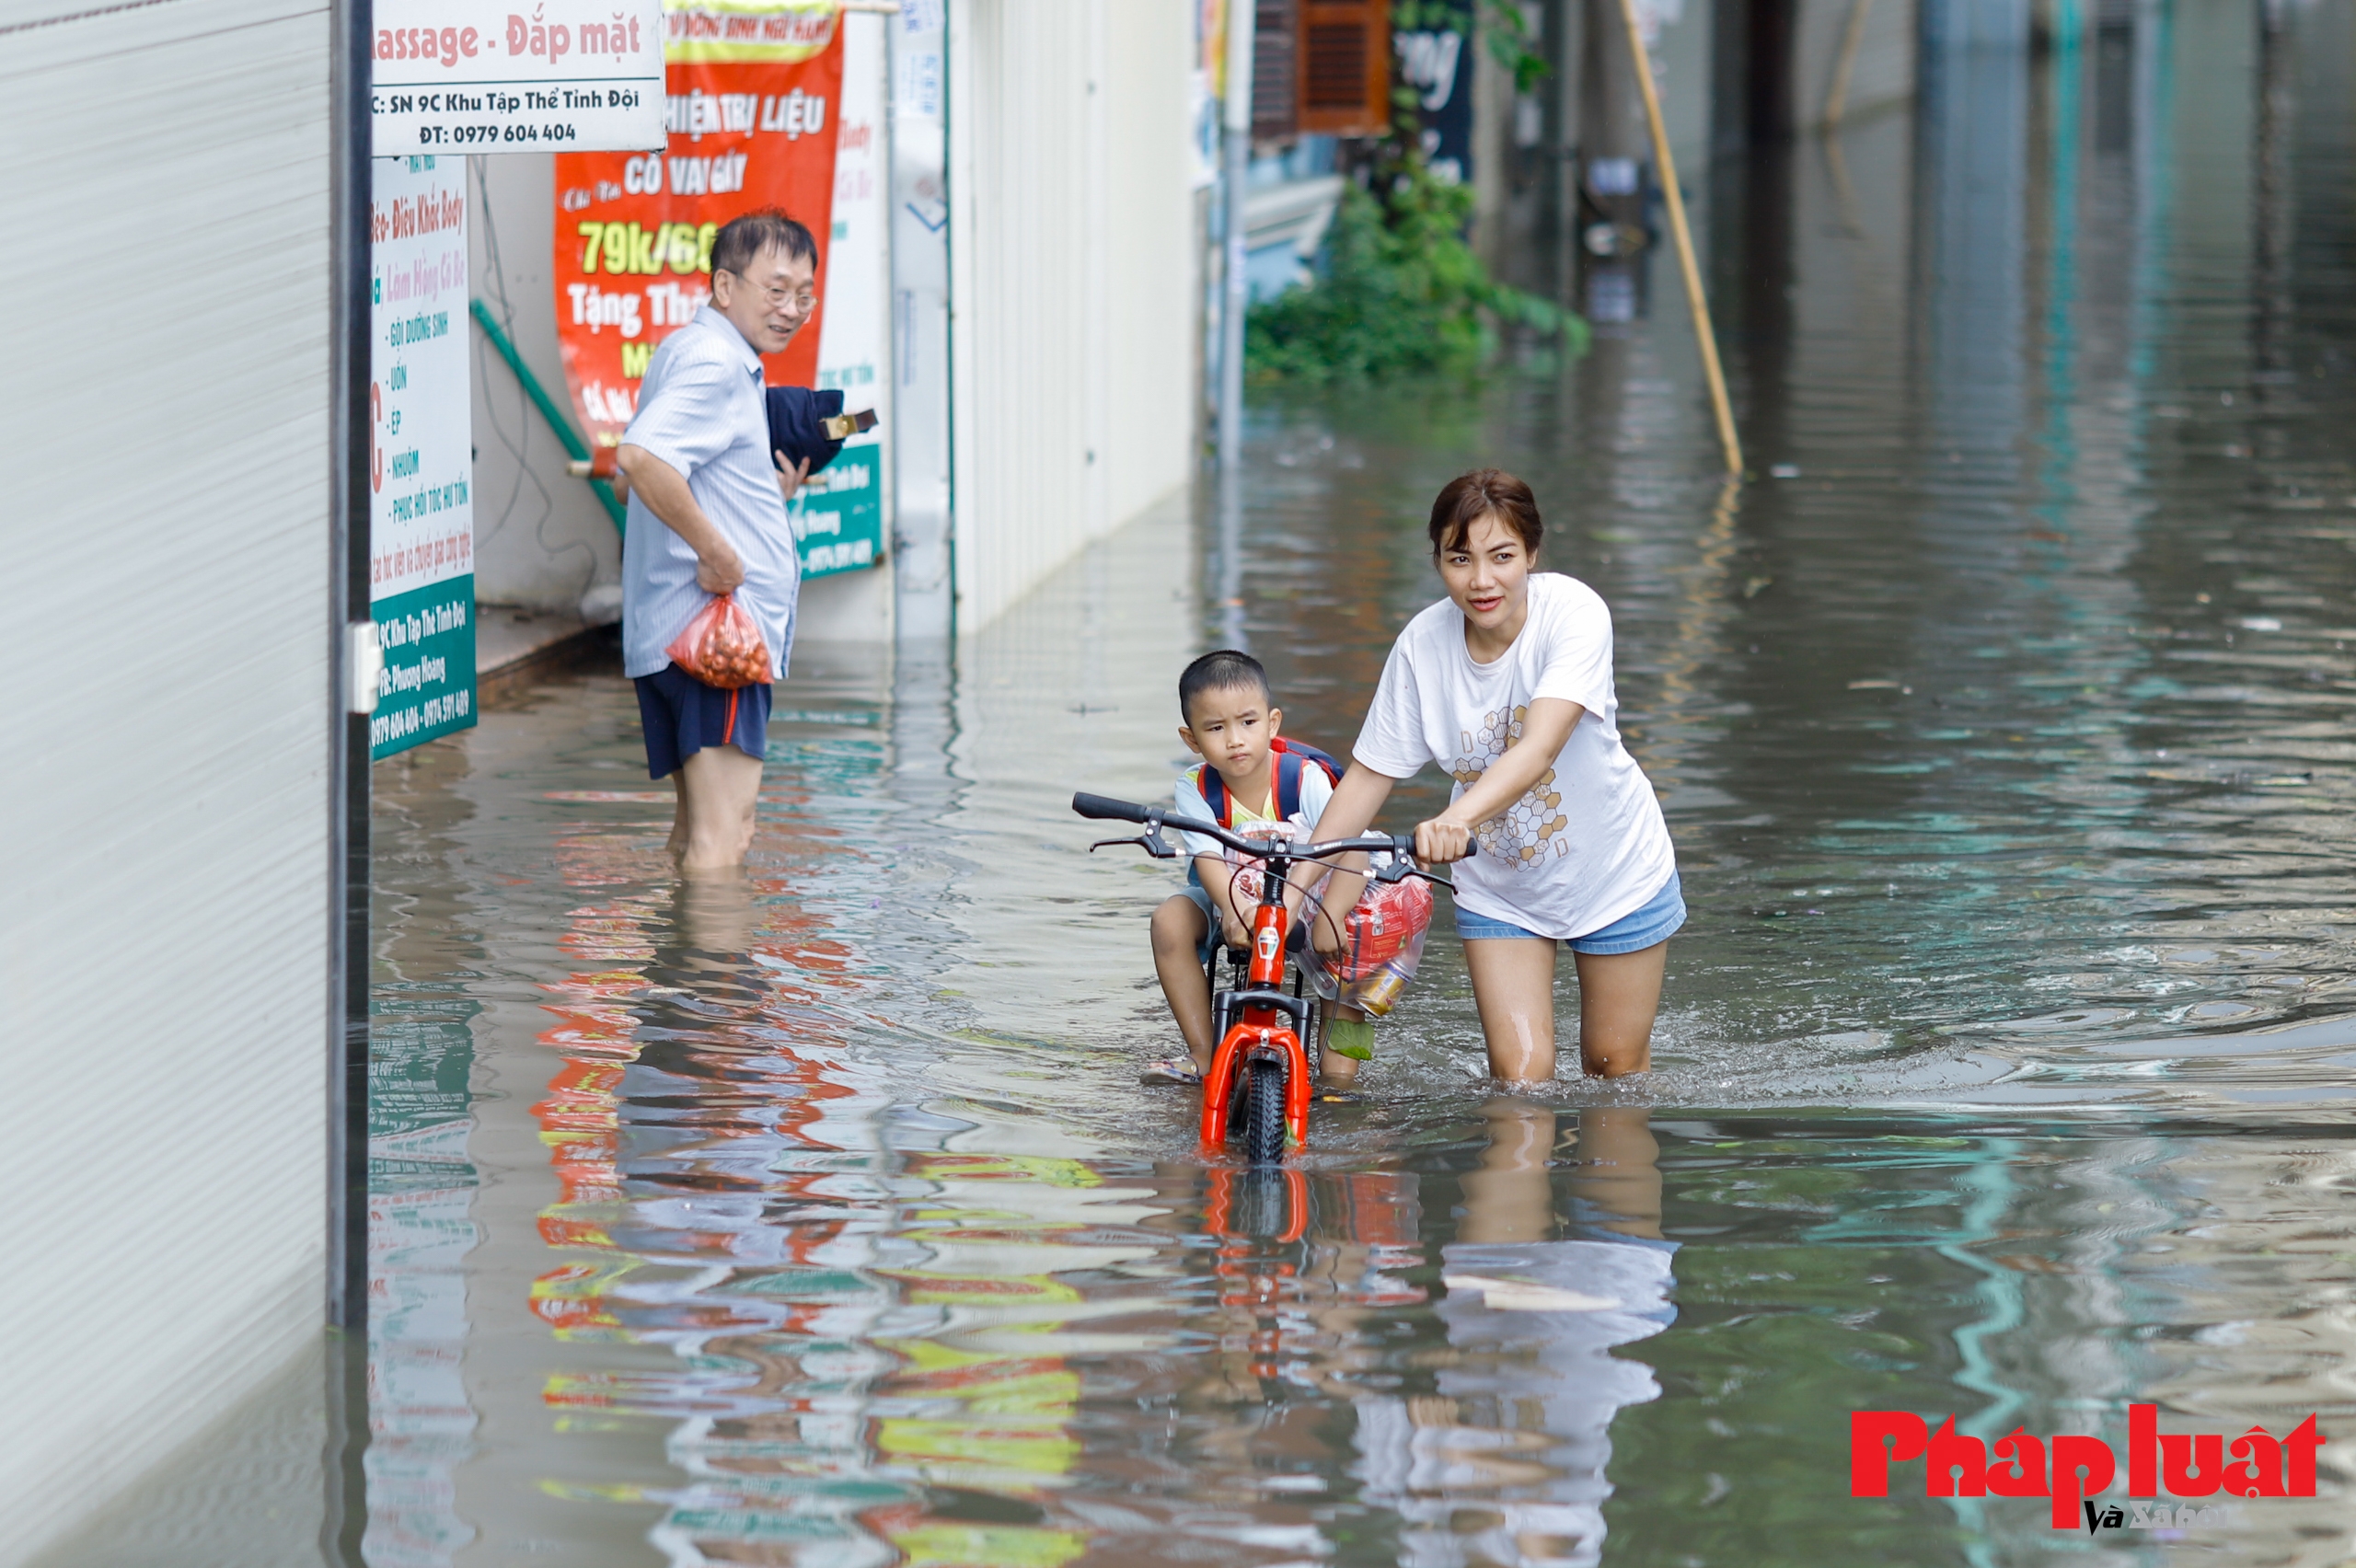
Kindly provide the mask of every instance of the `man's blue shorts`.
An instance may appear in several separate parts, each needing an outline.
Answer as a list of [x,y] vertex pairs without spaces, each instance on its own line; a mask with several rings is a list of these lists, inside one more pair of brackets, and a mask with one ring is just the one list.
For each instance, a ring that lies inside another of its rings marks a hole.
[[671,664],[655,674],[636,678],[650,777],[658,780],[677,770],[687,757],[708,746],[732,743],[754,759],[764,758],[773,688],[764,681],[732,691],[704,684]]
[[[1565,941],[1574,952],[1593,955],[1615,955],[1640,951],[1666,940],[1684,924],[1687,914],[1681,896],[1680,877],[1673,870],[1670,878],[1643,907],[1600,929]],[[1508,938],[1537,939],[1539,934],[1511,923],[1458,908],[1455,916],[1459,938],[1468,940]]]

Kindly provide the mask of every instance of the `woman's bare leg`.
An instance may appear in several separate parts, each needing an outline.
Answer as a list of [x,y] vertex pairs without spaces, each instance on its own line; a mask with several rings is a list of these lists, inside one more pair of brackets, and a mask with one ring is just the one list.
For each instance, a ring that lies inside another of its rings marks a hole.
[[1611,955],[1574,954],[1580,990],[1582,1068],[1588,1075],[1612,1078],[1650,1070],[1649,1038],[1656,1018],[1663,982],[1667,940],[1635,952]]
[[1508,1083],[1528,1084],[1552,1080],[1555,1067],[1553,998],[1556,942],[1543,938],[1487,938],[1464,940],[1463,946],[1493,1076]]
[[1478,1168],[1461,1178],[1463,1204],[1457,1233],[1459,1240],[1476,1243],[1521,1243],[1550,1239],[1556,1218],[1549,1167],[1558,1124],[1552,1108],[1519,1096],[1497,1096],[1481,1109],[1492,1136]]

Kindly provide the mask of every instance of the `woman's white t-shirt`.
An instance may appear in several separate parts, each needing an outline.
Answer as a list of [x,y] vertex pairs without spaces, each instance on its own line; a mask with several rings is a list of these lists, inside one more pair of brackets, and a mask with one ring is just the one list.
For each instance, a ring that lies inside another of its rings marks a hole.
[[1356,762],[1402,780],[1434,761],[1454,775],[1458,797],[1521,737],[1529,704],[1538,698],[1565,698],[1585,709],[1552,769],[1507,812],[1479,826],[1477,854],[1453,866],[1457,905],[1463,909],[1559,940],[1588,935],[1642,908],[1675,873],[1674,849],[1654,790],[1617,732],[1611,612],[1591,587],[1561,573],[1537,573],[1528,580],[1528,620],[1508,651],[1489,665],[1475,663],[1465,647],[1463,614],[1447,599],[1417,614],[1395,640],[1353,754]]

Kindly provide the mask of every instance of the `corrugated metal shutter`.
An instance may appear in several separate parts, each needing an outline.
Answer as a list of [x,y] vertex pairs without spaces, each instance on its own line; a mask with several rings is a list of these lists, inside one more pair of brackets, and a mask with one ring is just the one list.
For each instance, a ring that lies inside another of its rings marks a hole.
[[1196,259],[1187,156],[1188,104],[1184,71],[1193,22],[1184,0],[955,0],[949,9],[954,563],[959,632],[976,631],[1083,545],[1186,484],[1193,467]]
[[331,547],[329,423],[330,17],[316,0],[166,0],[83,7],[48,0],[3,0],[0,18],[0,143],[6,154],[0,294],[10,305],[6,442],[14,456],[0,595],[0,662],[12,682],[0,716],[12,830],[0,837],[1,1188],[7,1192],[8,1288],[0,1292],[0,1408],[18,1440],[0,1447],[0,1561],[22,1562],[318,1338],[322,1309],[329,912]]
[[1298,125],[1302,133],[1375,137],[1386,133],[1390,120],[1390,57],[1392,53],[1387,0],[1302,0],[1299,21]]

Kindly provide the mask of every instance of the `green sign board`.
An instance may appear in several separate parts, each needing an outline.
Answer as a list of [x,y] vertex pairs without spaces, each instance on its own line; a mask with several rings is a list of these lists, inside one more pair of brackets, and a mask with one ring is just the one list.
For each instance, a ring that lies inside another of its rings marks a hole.
[[847,442],[830,465],[802,486],[788,506],[799,543],[802,573],[804,579],[872,567],[884,556],[882,468],[883,449],[879,436],[872,432]]
[[472,551],[470,370],[467,319],[466,159],[422,156],[374,160],[372,201],[372,351],[370,370],[371,607],[384,662],[371,721],[371,756],[375,760],[475,723],[475,585]]
[[476,671],[474,577],[469,572],[372,603],[384,658],[377,705],[369,724],[372,761],[473,724]]

